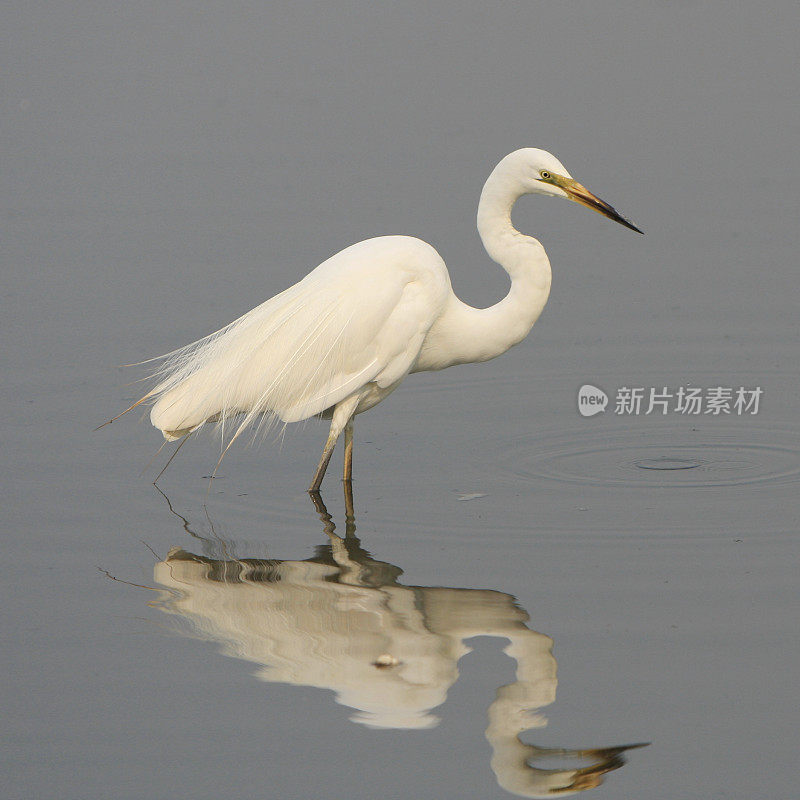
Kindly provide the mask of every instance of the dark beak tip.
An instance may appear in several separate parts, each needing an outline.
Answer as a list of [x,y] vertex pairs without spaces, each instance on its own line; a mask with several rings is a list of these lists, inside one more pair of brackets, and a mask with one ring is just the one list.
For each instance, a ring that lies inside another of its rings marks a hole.
[[644,236],[644,231],[643,231],[625,218],[617,212],[615,210],[612,217],[613,220],[634,231]]
[[612,213],[609,215],[613,220],[634,231],[644,236],[644,231],[643,231],[628,220],[612,208],[610,209]]

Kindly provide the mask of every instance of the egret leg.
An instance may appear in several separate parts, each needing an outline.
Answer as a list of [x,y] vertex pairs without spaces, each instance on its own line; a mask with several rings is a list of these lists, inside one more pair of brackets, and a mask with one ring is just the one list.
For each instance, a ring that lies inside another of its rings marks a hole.
[[318,493],[337,440],[340,434],[345,428],[353,415],[360,400],[360,394],[356,394],[337,404],[334,409],[330,429],[317,470],[308,491]]
[[352,480],[353,437],[354,427],[353,419],[351,416],[346,425],[344,431],[344,439],[345,445],[344,458],[343,479],[345,483],[350,484]]
[[330,431],[323,450],[322,455],[312,482],[308,490],[311,494],[319,492],[320,487],[332,455],[336,442],[338,438],[339,432],[334,430],[334,424],[332,423]]
[[355,534],[355,519],[352,482],[346,480],[343,484],[344,488],[344,496],[346,520],[346,529],[345,538],[352,538]]

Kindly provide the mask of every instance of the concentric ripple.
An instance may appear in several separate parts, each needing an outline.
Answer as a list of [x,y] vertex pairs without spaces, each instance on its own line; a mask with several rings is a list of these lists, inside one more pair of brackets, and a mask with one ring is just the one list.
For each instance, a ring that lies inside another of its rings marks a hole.
[[[592,486],[651,487],[700,487],[733,486],[757,483],[780,483],[800,480],[800,445],[754,442],[754,431],[742,431],[742,441],[731,441],[731,437],[710,437],[702,441],[679,441],[684,437],[649,436],[643,433],[593,434],[573,430],[537,440],[535,436],[515,441],[505,452],[501,468],[523,478],[540,478]],[[757,431],[759,438],[774,438],[761,431]]]

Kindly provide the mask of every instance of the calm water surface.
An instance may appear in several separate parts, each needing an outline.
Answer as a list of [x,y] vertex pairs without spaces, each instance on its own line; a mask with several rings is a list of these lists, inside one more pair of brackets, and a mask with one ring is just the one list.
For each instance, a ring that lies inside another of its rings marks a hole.
[[[797,380],[797,208],[796,7],[788,3],[732,15],[725,5],[612,3],[492,9],[484,4],[383,10],[364,4],[290,4],[113,11],[78,2],[57,7],[19,6],[4,22],[7,83],[2,119],[8,170],[3,187],[3,463],[3,798],[498,798],[584,791],[595,797],[781,799],[796,795],[800,443]],[[545,200],[522,202],[514,217],[520,229],[540,234],[554,264],[554,293],[528,341],[493,363],[418,376],[356,424],[354,497],[344,497],[335,462],[316,506],[305,492],[326,432],[316,422],[290,429],[281,443],[232,449],[209,490],[220,446],[210,438],[189,442],[155,488],[150,484],[168,457],[150,426],[130,417],[92,434],[92,428],[137,398],[139,370],[117,368],[200,337],[282,289],[336,249],[373,234],[413,232],[441,249],[463,299],[486,306],[503,294],[505,278],[481,255],[473,214],[483,180],[498,157],[522,144],[552,148],[576,176],[647,231],[642,238],[580,208]],[[670,390],[762,389],[758,414],[614,413],[620,389]],[[586,383],[608,393],[605,413],[580,416],[577,390]]]

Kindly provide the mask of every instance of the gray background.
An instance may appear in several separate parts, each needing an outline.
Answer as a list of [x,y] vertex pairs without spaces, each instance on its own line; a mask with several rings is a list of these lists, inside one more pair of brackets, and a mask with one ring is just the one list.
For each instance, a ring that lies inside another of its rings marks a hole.
[[[142,470],[160,441],[148,424],[128,418],[93,434],[92,428],[136,399],[141,371],[119,368],[201,337],[284,288],[336,250],[362,238],[391,232],[418,235],[441,250],[461,298],[485,306],[503,296],[506,279],[481,251],[473,219],[481,184],[501,155],[522,145],[549,148],[584,183],[647,232],[643,238],[572,204],[525,198],[514,214],[519,229],[540,236],[554,264],[551,300],[529,339],[497,362],[415,377],[356,427],[356,508],[359,536],[376,557],[404,568],[406,584],[494,589],[515,595],[535,629],[554,638],[560,685],[546,728],[526,738],[544,746],[583,747],[653,740],[594,794],[646,798],[792,796],[796,784],[798,435],[797,362],[798,13],[795,3],[592,2],[524,3],[5,3],[0,28],[2,179],[3,549],[3,794],[9,798],[274,797],[499,797],[483,735],[487,705],[514,672],[496,640],[476,641],[433,731],[373,733],[359,726],[323,690],[258,682],[251,665],[219,654],[216,644],[175,635],[147,591],[108,580],[97,568],[152,586],[153,551],[198,547],[150,484],[160,466]],[[308,423],[276,446],[231,451],[209,496],[205,479],[219,452],[210,438],[188,444],[161,481],[173,504],[195,527],[237,543],[239,555],[305,560],[326,540],[305,492],[325,431]],[[765,393],[757,417],[578,417],[574,394],[585,381],[602,387],[761,386]],[[700,458],[702,470],[639,471],[632,462],[644,457]],[[324,493],[336,519],[343,515],[335,462]]]

